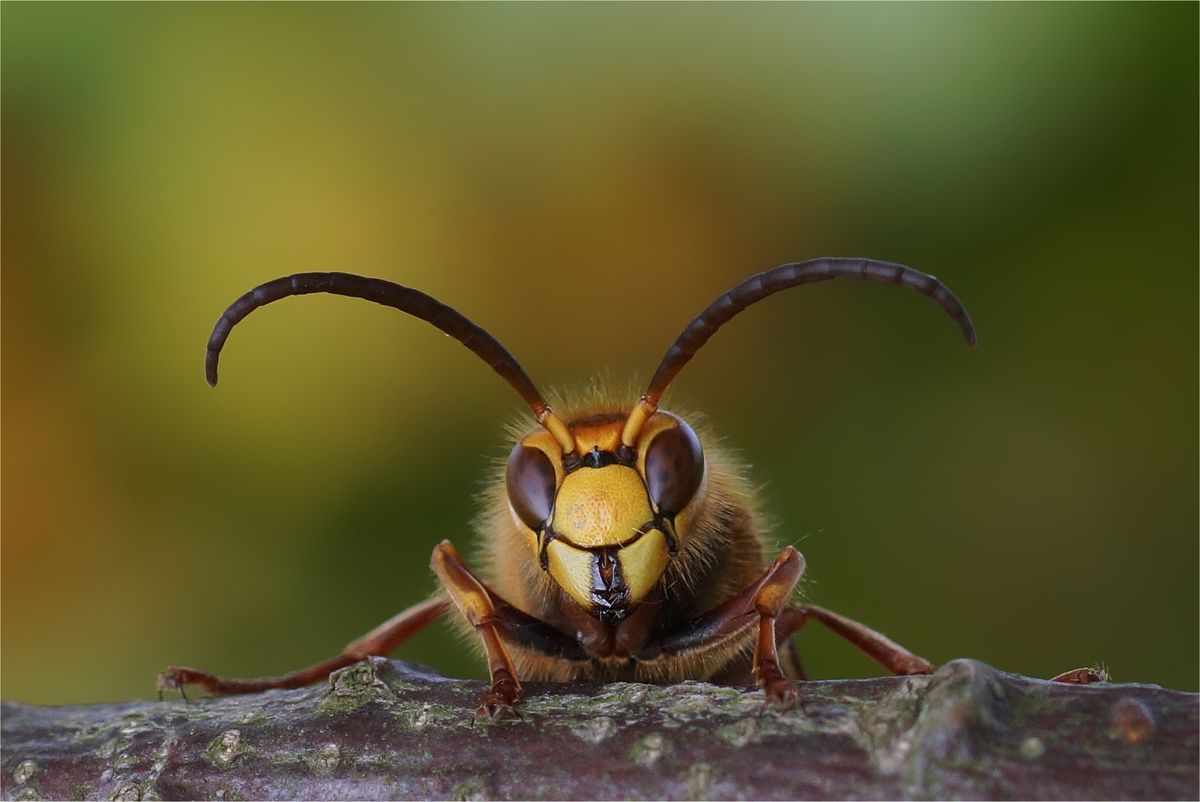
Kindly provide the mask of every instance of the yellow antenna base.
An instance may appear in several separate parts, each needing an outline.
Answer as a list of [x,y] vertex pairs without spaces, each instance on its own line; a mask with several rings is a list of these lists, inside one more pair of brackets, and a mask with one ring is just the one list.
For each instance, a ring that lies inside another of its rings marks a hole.
[[634,407],[629,416],[623,429],[621,438],[623,444],[629,447],[633,447],[644,424],[657,410],[657,404],[650,403],[644,395]]
[[565,455],[575,451],[575,442],[567,427],[560,418],[547,407],[539,417],[539,422],[555,439]]

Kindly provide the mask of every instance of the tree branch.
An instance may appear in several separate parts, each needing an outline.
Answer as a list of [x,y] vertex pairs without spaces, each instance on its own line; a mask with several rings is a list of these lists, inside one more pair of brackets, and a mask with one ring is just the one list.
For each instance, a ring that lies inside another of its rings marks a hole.
[[1195,799],[1200,793],[1200,696],[1146,685],[1065,685],[1005,674],[975,661],[955,660],[929,676],[810,682],[801,687],[801,706],[789,711],[762,710],[762,693],[691,682],[667,687],[633,684],[527,685],[521,720],[473,724],[472,715],[484,683],[444,679],[413,665],[376,658],[337,672],[328,683],[301,690],[199,700],[56,707],[3,704],[1,793],[5,799],[58,798],[141,799],[676,798],[1068,798]]

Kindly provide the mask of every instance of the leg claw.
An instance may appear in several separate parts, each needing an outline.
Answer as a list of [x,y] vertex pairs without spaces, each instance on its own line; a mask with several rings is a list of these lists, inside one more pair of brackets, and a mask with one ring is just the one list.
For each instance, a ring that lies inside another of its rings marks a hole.
[[523,715],[515,708],[518,698],[511,695],[490,690],[482,699],[480,704],[475,713],[473,722],[481,720],[496,722],[508,719],[515,719],[524,720]]
[[523,719],[523,717],[515,707],[511,705],[499,703],[484,703],[479,706],[476,711],[474,717],[475,721],[482,720],[496,722],[508,719]]
[[163,699],[165,690],[178,690],[184,701],[190,701],[184,688],[190,684],[197,684],[207,687],[209,682],[214,682],[216,678],[208,673],[189,668],[172,666],[161,672],[157,679],[156,686],[159,699]]
[[900,662],[895,668],[893,673],[897,676],[905,676],[931,674],[935,667],[925,659],[913,655],[910,659],[906,659]]
[[1051,682],[1074,684],[1082,684],[1105,683],[1111,680],[1105,666],[1092,666],[1065,672],[1050,679]]
[[171,690],[179,690],[185,701],[187,701],[187,697],[184,691],[184,687],[186,680],[183,675],[185,670],[174,667],[169,667],[158,675],[156,683],[157,696],[161,702],[164,698],[164,692]]
[[764,690],[764,700],[763,709],[773,708],[780,710],[788,710],[796,706],[799,701],[799,695],[793,684],[787,680],[781,680],[769,684]]

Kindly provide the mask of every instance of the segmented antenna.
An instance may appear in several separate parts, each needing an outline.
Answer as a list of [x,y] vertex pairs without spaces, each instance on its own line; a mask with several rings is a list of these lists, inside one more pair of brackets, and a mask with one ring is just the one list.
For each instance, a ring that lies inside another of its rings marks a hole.
[[839,278],[849,278],[904,285],[932,298],[957,322],[968,345],[976,345],[976,332],[966,309],[948,288],[934,277],[899,264],[856,258],[819,258],[801,262],[785,264],[750,277],[720,296],[692,320],[666,352],[641,400],[628,419],[622,437],[624,443],[632,447],[643,422],[656,410],[662,394],[677,374],[718,329],[749,306],[779,291],[804,284]]
[[397,309],[427,322],[459,341],[491,367],[524,399],[539,422],[554,434],[566,454],[573,449],[573,441],[518,362],[495,338],[457,311],[422,292],[388,281],[339,272],[312,272],[282,277],[256,287],[233,302],[218,319],[208,340],[205,367],[208,384],[217,385],[219,355],[232,328],[259,307],[290,296],[323,293],[359,298]]

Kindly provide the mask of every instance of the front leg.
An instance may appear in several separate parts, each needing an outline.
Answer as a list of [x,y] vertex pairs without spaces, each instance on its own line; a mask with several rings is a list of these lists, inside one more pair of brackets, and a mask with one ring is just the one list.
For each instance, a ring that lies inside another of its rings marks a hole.
[[640,656],[649,659],[665,654],[690,654],[698,657],[715,650],[746,629],[757,618],[757,635],[753,655],[753,674],[770,701],[787,704],[795,699],[795,692],[780,665],[777,646],[799,631],[810,618],[815,618],[893,673],[900,675],[930,673],[932,664],[866,626],[815,605],[789,605],[788,600],[805,567],[803,556],[789,546],[757,581],[741,593],[678,630],[649,645]]
[[647,644],[637,655],[640,659],[651,660],[667,655],[692,655],[698,657],[718,651],[732,639],[740,636],[757,621],[757,635],[753,656],[753,674],[770,702],[790,705],[796,698],[794,689],[780,666],[776,645],[775,623],[788,601],[805,568],[804,557],[792,547],[786,547],[768,570],[754,583],[736,596],[677,630]]
[[513,664],[502,642],[502,638],[509,639],[523,647],[547,656],[570,660],[586,660],[587,656],[576,641],[548,624],[527,614],[503,600],[472,574],[449,541],[443,541],[433,552],[431,565],[452,602],[480,635],[488,663],[491,686],[482,699],[475,717],[498,718],[514,712],[514,707],[521,697],[522,687]]
[[754,596],[754,607],[759,616],[758,632],[753,659],[753,672],[769,701],[785,705],[793,704],[797,698],[796,691],[780,666],[776,646],[776,618],[785,607],[805,569],[804,557],[793,548],[787,547],[768,572],[767,578]]

